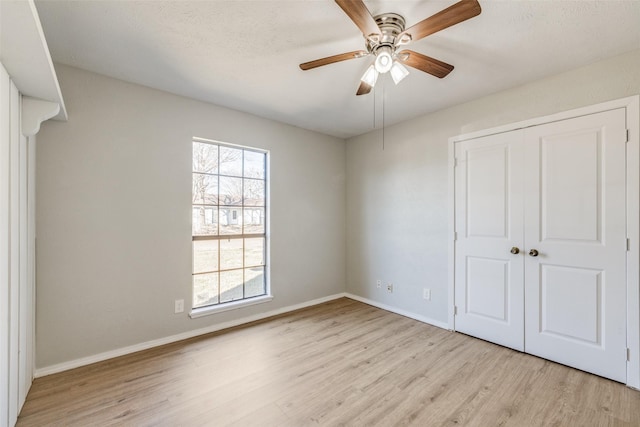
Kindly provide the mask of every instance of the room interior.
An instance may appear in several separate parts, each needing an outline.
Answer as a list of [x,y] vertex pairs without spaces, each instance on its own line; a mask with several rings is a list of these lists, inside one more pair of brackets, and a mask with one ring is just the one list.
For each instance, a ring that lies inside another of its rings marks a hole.
[[[367,49],[367,39],[336,1],[150,1],[0,1],[0,57],[3,67],[0,214],[2,266],[0,308],[5,320],[0,341],[1,425],[15,425],[33,382],[105,361],[116,365],[134,354],[251,323],[317,307],[345,307],[392,323],[410,320],[420,335],[456,329],[454,294],[454,145],[489,134],[538,125],[542,116],[549,122],[612,108],[625,109],[627,156],[637,156],[640,82],[640,3],[636,1],[481,1],[482,13],[409,44],[411,50],[455,66],[443,79],[409,66],[409,74],[398,84],[382,73],[368,94],[355,95],[376,52],[304,71],[299,64],[333,55]],[[192,142],[195,137],[269,152],[269,301],[201,316],[192,316],[192,231],[191,216]],[[639,242],[629,230],[627,252],[624,380],[614,384],[626,389],[629,406],[640,400],[640,296],[638,282]],[[372,0],[362,3],[372,16],[391,12],[403,16],[408,27],[458,2],[434,0],[393,2]],[[639,228],[638,192],[626,194],[627,230]],[[626,174],[628,188],[638,190],[637,160]],[[184,311],[175,313],[175,301],[184,301]]]

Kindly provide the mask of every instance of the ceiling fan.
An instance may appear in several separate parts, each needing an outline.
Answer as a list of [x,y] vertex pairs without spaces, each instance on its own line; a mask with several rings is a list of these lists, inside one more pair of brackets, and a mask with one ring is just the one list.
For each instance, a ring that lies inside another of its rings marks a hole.
[[395,84],[399,82],[410,73],[404,65],[420,70],[440,78],[445,77],[453,70],[454,66],[411,50],[402,49],[402,46],[481,14],[481,7],[477,0],[462,0],[406,29],[404,17],[394,13],[384,13],[373,17],[362,0],[334,0],[362,32],[366,43],[366,50],[359,50],[331,56],[300,64],[301,70],[307,70],[342,61],[373,55],[375,59],[363,76],[358,89],[356,95],[363,95],[369,93],[375,85],[379,74],[390,73]]

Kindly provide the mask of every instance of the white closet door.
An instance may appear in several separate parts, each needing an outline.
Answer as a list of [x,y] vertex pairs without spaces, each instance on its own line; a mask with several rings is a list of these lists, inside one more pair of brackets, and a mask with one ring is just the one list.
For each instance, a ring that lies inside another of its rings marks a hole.
[[523,158],[522,130],[456,143],[456,218],[455,301],[457,312],[455,320],[455,330],[522,351],[524,347],[523,336],[524,329],[523,294],[523,268],[524,258],[521,253],[512,255],[511,248],[522,250],[523,236],[523,185],[522,180]]
[[[626,140],[625,111],[620,109],[530,128],[525,133],[525,269],[525,351],[558,362],[622,382],[626,380],[626,308],[625,144]],[[538,256],[529,255],[529,250],[537,250]]]

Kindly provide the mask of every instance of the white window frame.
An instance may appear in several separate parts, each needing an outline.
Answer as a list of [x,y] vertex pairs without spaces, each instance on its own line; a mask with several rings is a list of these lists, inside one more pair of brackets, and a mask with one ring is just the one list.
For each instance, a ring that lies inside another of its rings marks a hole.
[[[265,264],[264,266],[265,282],[265,294],[260,296],[252,297],[196,308],[192,308],[189,314],[190,318],[197,318],[227,311],[234,310],[244,307],[265,303],[273,300],[273,296],[271,292],[270,267],[271,266],[270,257],[270,151],[260,148],[241,145],[209,139],[194,137],[191,142],[191,147],[193,147],[193,142],[204,143],[225,147],[233,148],[257,152],[265,154],[265,202],[264,211]],[[193,305],[193,296],[194,288],[192,279],[191,286],[191,305]],[[193,230],[192,232],[192,242],[194,239]],[[193,276],[193,267],[192,269],[192,278]]]

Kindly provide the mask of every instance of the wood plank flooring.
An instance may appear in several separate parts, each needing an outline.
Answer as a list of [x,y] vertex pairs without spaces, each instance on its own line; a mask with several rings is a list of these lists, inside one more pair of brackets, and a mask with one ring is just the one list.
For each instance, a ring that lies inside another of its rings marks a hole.
[[35,380],[18,420],[18,426],[383,426],[405,425],[426,426],[640,426],[640,393],[618,383],[460,334],[434,327],[348,299],[344,298],[259,322],[129,355]]

